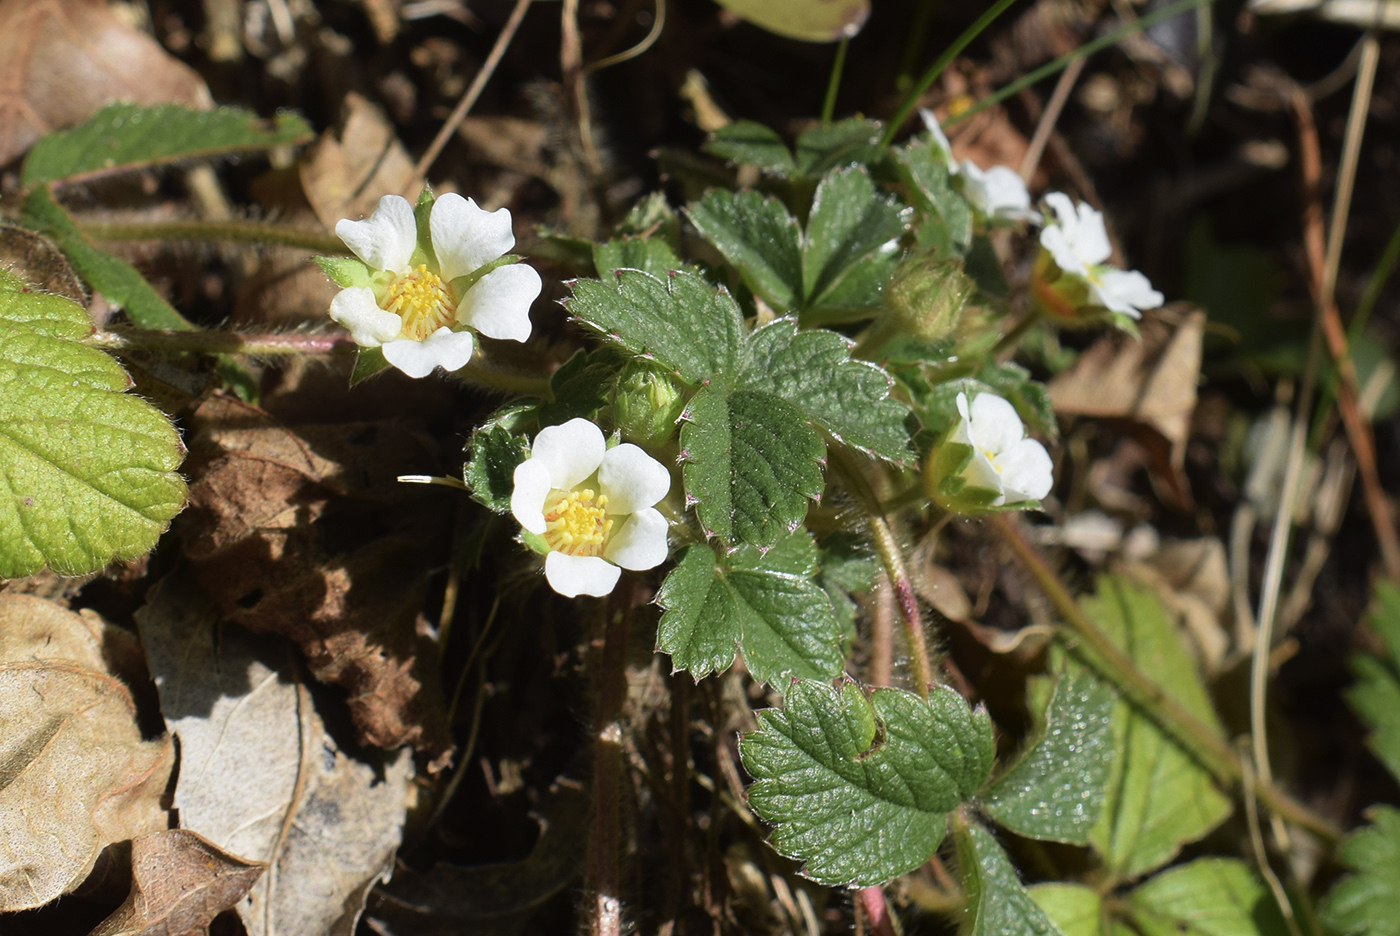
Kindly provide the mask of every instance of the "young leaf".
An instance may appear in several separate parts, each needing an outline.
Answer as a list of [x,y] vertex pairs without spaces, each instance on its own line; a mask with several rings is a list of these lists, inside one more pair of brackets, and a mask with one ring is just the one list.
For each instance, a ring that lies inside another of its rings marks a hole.
[[1364,934],[1368,936],[1393,936],[1400,933],[1400,810],[1385,805],[1373,807],[1370,813],[1371,824],[1350,835],[1342,845],[1339,853],[1340,859],[1357,872],[1344,878],[1333,888],[1319,908],[1319,915],[1331,931],[1338,934]]
[[826,593],[810,579],[815,566],[815,550],[807,533],[798,530],[765,554],[747,546],[720,560],[706,544],[688,546],[663,584],[656,601],[665,609],[658,628],[658,649],[671,655],[675,668],[688,671],[696,679],[725,670],[733,663],[736,645],[742,650],[746,667],[756,679],[777,686],[785,676],[831,678],[841,671],[844,658],[840,643],[840,629]]
[[968,917],[963,930],[973,936],[1063,936],[1062,932],[1025,890],[1007,856],[991,834],[979,826],[955,824],[954,838],[963,875]]
[[982,799],[989,813],[1003,826],[1025,837],[1084,844],[1104,802],[1105,784],[1114,755],[1111,717],[1115,694],[1088,671],[1061,676],[1047,710],[1042,735],[1016,764],[995,782]]
[[759,730],[744,737],[740,745],[741,762],[756,781],[747,791],[751,808],[774,828],[771,842],[778,852],[806,863],[805,874],[825,885],[876,885],[919,867],[936,850],[946,831],[946,814],[975,793],[989,773],[995,749],[987,712],[970,709],[960,695],[948,687],[934,687],[927,701],[900,689],[876,688],[867,699],[860,687],[848,682],[838,691],[820,682],[800,681],[789,687],[783,709],[757,712]]
[[[802,261],[804,306],[827,305],[826,299],[861,265],[877,264],[888,277],[898,239],[905,229],[905,210],[897,201],[877,191],[866,168],[856,167],[826,174],[816,189],[807,228]],[[844,304],[874,307],[879,305],[881,280],[867,296],[851,296],[846,289]]]
[[1164,872],[1133,891],[1127,907],[1135,932],[1148,936],[1284,936],[1290,932],[1270,892],[1249,867],[1236,859],[1202,858]]
[[752,334],[746,344],[746,362],[743,374],[744,386],[779,395],[801,409],[807,417],[847,445],[889,461],[902,462],[911,457],[905,422],[907,406],[888,397],[892,382],[886,373],[873,363],[850,360],[851,341],[836,333],[822,330],[798,331],[797,322],[789,318],[772,322]]
[[73,575],[97,571],[113,559],[134,559],[147,553],[185,503],[186,487],[177,472],[185,451],[175,429],[163,414],[136,396],[126,394],[131,379],[109,355],[79,343],[93,331],[84,309],[67,299],[30,292],[15,276],[0,272],[0,412],[0,579],[32,575],[46,564],[57,573]]
[[814,127],[798,135],[796,146],[796,171],[800,176],[817,177],[831,169],[858,163],[865,164],[877,161],[880,157],[879,142],[883,128],[878,121],[862,118],[847,118],[828,127]]
[[686,494],[706,532],[733,546],[744,542],[765,549],[802,523],[809,500],[819,497],[823,483],[821,465],[826,446],[807,422],[805,415],[785,399],[763,391],[731,390],[718,380],[696,394],[682,414],[681,453]]
[[803,287],[802,233],[797,222],[780,201],[753,191],[731,193],[713,190],[688,208],[687,213],[692,223],[740,273],[746,286],[776,310],[783,311],[799,308],[804,298]]
[[48,134],[37,141],[22,166],[21,183],[26,189],[58,180],[70,181],[95,174],[141,167],[183,159],[207,158],[306,142],[314,135],[306,121],[293,113],[281,112],[270,123],[245,110],[223,107],[204,111],[171,104],[148,107],[118,102],[105,107],[87,121],[69,130]]
[[471,489],[474,499],[490,509],[499,513],[509,512],[511,495],[514,488],[514,470],[529,457],[529,449],[522,438],[513,435],[500,425],[481,427],[474,432],[468,447],[469,457],[463,468],[463,481]]
[[682,262],[664,240],[656,238],[627,237],[596,245],[593,249],[594,262],[599,277],[608,280],[614,272],[624,269],[640,270],[664,282],[668,272],[685,269],[687,265]]
[[[1200,838],[1224,820],[1231,811],[1230,800],[1217,789],[1210,773],[1130,701],[1121,698],[1113,708],[1114,745],[1118,753],[1109,775],[1104,806],[1088,840],[1102,854],[1107,868],[1118,877],[1137,877],[1169,861],[1183,844]],[[1100,579],[1097,595],[1082,601],[1086,613],[1131,658],[1141,672],[1150,674],[1161,688],[1214,733],[1223,731],[1192,661],[1157,598],[1119,576]]]
[[1387,654],[1386,658],[1358,654],[1352,658],[1351,665],[1356,675],[1356,682],[1346,693],[1347,700],[1362,720],[1373,731],[1366,743],[1395,778],[1400,779],[1400,590],[1390,583],[1378,581],[1367,617],[1384,644]]
[[769,127],[752,121],[737,121],[716,130],[704,146],[704,151],[736,164],[753,166],[777,176],[789,176],[795,172],[796,165],[792,155],[781,137]]
[[952,187],[948,164],[943,153],[929,137],[914,139],[905,147],[892,150],[896,171],[907,188],[909,196],[921,216],[918,229],[918,240],[921,246],[936,248],[944,252],[957,255],[966,253],[972,238],[972,211],[966,199]]
[[662,280],[642,272],[624,270],[618,274],[616,287],[596,280],[580,280],[573,283],[574,296],[568,303],[569,312],[613,342],[638,355],[649,356],[692,384],[698,384],[719,373],[735,373],[739,361],[742,336],[740,311],[726,290],[714,288],[693,273],[677,272]]

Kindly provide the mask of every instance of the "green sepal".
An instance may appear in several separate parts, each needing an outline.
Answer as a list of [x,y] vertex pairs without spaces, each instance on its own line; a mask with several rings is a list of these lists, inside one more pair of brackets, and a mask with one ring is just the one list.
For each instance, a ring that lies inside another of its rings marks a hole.
[[426,264],[433,273],[440,272],[440,267],[431,238],[430,218],[435,199],[430,187],[425,185],[413,207],[415,220],[416,234],[415,248],[409,262],[411,266]]
[[489,509],[499,513],[510,512],[510,501],[514,486],[514,473],[516,468],[529,458],[530,450],[525,438],[514,435],[502,426],[498,424],[482,426],[474,432],[467,448],[468,458],[463,467],[463,481],[471,490],[473,498]]
[[350,258],[319,256],[312,258],[331,281],[341,288],[361,288],[370,287],[373,271],[364,263],[357,258]]
[[455,278],[449,284],[453,294],[458,297],[464,296],[468,290],[489,273],[499,268],[517,263],[522,259],[519,255],[507,254],[486,263],[471,272]]
[[522,528],[519,534],[519,538],[522,543],[534,553],[541,556],[547,556],[551,550],[545,541],[542,536],[530,532]]
[[384,358],[381,348],[377,347],[367,348],[362,347],[358,349],[356,357],[349,380],[349,386],[353,387],[366,380],[393,366]]

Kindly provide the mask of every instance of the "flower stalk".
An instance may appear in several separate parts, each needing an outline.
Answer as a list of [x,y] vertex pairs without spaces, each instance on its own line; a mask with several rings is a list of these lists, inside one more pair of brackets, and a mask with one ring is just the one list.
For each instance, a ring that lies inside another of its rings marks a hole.
[[245,243],[296,248],[327,254],[348,256],[350,252],[338,237],[324,232],[300,230],[274,224],[245,221],[169,221],[157,223],[79,223],[78,227],[83,236],[91,240],[114,242],[119,241],[172,241],[189,240]]

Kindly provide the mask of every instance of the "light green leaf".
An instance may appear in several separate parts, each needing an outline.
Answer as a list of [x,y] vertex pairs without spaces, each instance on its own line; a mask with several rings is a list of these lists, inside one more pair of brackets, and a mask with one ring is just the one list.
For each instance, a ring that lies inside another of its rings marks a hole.
[[37,188],[28,195],[23,204],[21,220],[24,225],[52,237],[64,251],[79,275],[113,304],[122,308],[136,325],[148,329],[189,330],[195,327],[180,315],[150,284],[136,269],[124,261],[94,246],[82,235],[64,210],[53,201],[47,189]]
[[921,866],[937,848],[946,830],[946,814],[975,793],[989,773],[995,750],[990,721],[984,709],[970,710],[964,699],[949,687],[934,687],[927,702],[901,689],[875,689],[867,699],[861,688],[848,682],[838,691],[823,683],[803,680],[790,686],[782,709],[758,711],[759,730],[744,737],[739,748],[744,767],[757,781],[748,790],[749,805],[774,828],[771,842],[778,852],[806,863],[806,875],[823,885],[876,885]]
[[[1108,870],[1118,877],[1137,877],[1168,862],[1185,843],[1199,839],[1225,819],[1231,811],[1231,801],[1216,788],[1210,773],[1131,702],[1120,698],[1113,712],[1114,744],[1118,753],[1107,781],[1105,805],[1090,835],[1090,842],[1102,855]],[[1149,674],[1169,696],[1216,734],[1224,735],[1196,668],[1157,598],[1121,577],[1100,578],[1097,594],[1082,601],[1085,612],[1143,673]]]
[[529,457],[529,447],[524,439],[513,435],[500,425],[488,425],[474,431],[468,446],[468,459],[463,468],[463,481],[471,489],[474,499],[490,509],[499,513],[509,512],[511,495],[514,488],[514,470]]
[[[827,174],[817,186],[808,223],[802,260],[804,307],[826,305],[826,300],[859,266],[874,264],[888,274],[894,267],[888,261],[895,252],[898,239],[905,229],[905,210],[896,200],[877,191],[865,167],[855,167]],[[847,290],[843,291],[843,305],[857,304],[874,308],[879,306],[882,282],[877,282],[862,303]]]
[[147,107],[126,103],[113,103],[101,109],[87,121],[71,129],[46,135],[37,141],[22,165],[21,180],[25,189],[60,180],[70,181],[119,169],[131,169],[178,160],[204,158],[258,150],[305,142],[314,135],[304,118],[282,111],[269,123],[249,111],[225,107],[202,111],[172,104]]
[[1286,936],[1289,931],[1270,892],[1247,865],[1235,859],[1201,858],[1157,875],[1132,893],[1128,902],[1128,911],[1135,931],[1143,936]]
[[772,322],[752,334],[745,346],[746,358],[743,380],[746,387],[770,392],[788,400],[839,441],[880,458],[901,463],[912,457],[905,422],[908,410],[904,404],[889,397],[891,378],[876,364],[850,359],[851,341],[836,333],[823,330],[798,331],[797,322],[789,318]]
[[1361,719],[1373,732],[1367,739],[1368,746],[1395,778],[1400,779],[1400,589],[1389,583],[1380,580],[1375,587],[1373,600],[1368,612],[1368,619],[1380,637],[1386,651],[1386,657],[1359,654],[1350,660],[1357,682],[1346,691],[1346,699]]
[[859,32],[870,12],[870,0],[718,0],[720,5],[768,31],[788,38],[811,42],[833,42],[843,38],[851,38]]
[[120,366],[104,352],[80,344],[93,330],[83,308],[61,297],[30,292],[15,276],[0,272],[0,578],[26,577],[46,565],[62,575],[95,572],[114,559],[131,560],[147,553],[185,503],[186,487],[176,471],[185,453],[177,433],[165,415],[137,397],[125,393],[132,383]]
[[698,391],[682,414],[681,453],[685,491],[706,533],[732,545],[747,543],[762,548],[771,546],[802,523],[810,499],[818,498],[823,486],[821,463],[826,448],[801,411],[782,398],[766,392],[750,390],[731,390],[719,380]]
[[798,136],[796,146],[796,170],[798,175],[813,178],[818,177],[829,170],[854,164],[866,164],[878,161],[882,155],[879,143],[884,128],[878,121],[852,117],[837,122],[828,127],[814,127],[803,132]]
[[724,670],[734,662],[736,644],[743,653],[745,665],[755,679],[777,686],[788,676],[830,679],[841,671],[844,659],[840,643],[840,629],[825,591],[811,581],[816,555],[807,532],[798,530],[765,554],[746,546],[721,560],[706,544],[688,546],[663,584],[656,601],[665,609],[658,629],[658,648],[672,656],[673,665],[698,679]]
[[665,241],[659,238],[627,237],[596,245],[593,250],[594,260],[598,275],[607,282],[615,271],[626,269],[642,270],[663,282],[669,272],[688,268]]
[[1104,800],[1106,779],[1114,757],[1111,715],[1115,699],[1113,691],[1087,671],[1074,675],[1061,675],[1049,704],[1041,736],[1015,765],[994,783],[982,799],[989,813],[1006,828],[1027,837],[1085,845],[1089,830],[1098,818]]
[[1120,922],[1110,919],[1108,929],[1104,930],[1103,900],[1096,891],[1084,885],[1055,883],[1037,885],[1027,888],[1027,892],[1036,903],[1061,931],[1066,936],[1138,936]]
[[964,930],[972,936],[1063,936],[1060,930],[1025,890],[1007,856],[991,834],[979,826],[955,825],[954,838],[963,875],[967,906]]
[[312,258],[331,281],[340,288],[369,287],[371,280],[371,272],[368,266],[357,258],[319,256]]
[[1339,858],[1357,872],[1344,878],[1333,888],[1319,908],[1320,917],[1330,930],[1340,936],[1400,936],[1400,810],[1382,805],[1371,808],[1369,817],[1373,823],[1348,836],[1340,848]]
[[624,271],[618,274],[616,287],[593,279],[574,282],[574,297],[566,304],[570,313],[609,340],[635,354],[652,357],[663,367],[673,370],[684,380],[696,385],[719,373],[733,374],[738,368],[742,336],[740,311],[727,291],[713,287],[691,272],[675,272],[663,280],[639,271]]
[[791,153],[778,133],[767,126],[751,121],[737,121],[715,131],[703,147],[705,151],[735,164],[753,166],[778,176],[788,176],[795,172],[796,164]]
[[797,221],[780,201],[753,191],[732,193],[712,190],[686,210],[693,226],[738,270],[746,286],[776,310],[785,311],[799,307],[803,299],[802,234]]

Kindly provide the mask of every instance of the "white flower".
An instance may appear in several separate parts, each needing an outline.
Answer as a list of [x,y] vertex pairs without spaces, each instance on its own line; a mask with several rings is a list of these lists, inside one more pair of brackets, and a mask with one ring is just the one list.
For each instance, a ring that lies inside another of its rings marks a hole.
[[626,442],[608,450],[601,430],[590,421],[577,417],[562,425],[542,429],[535,438],[530,458],[516,468],[510,510],[526,531],[543,539],[549,550],[544,563],[547,581],[556,592],[567,597],[609,595],[620,577],[620,569],[649,570],[664,561],[668,553],[666,520],[653,506],[669,493],[671,481],[669,470],[637,446]]
[[335,232],[370,270],[369,285],[345,287],[331,303],[330,317],[347,328],[360,347],[381,347],[386,360],[411,377],[424,377],[438,365],[451,372],[465,365],[472,356],[473,338],[470,329],[492,338],[525,341],[532,332],[528,312],[542,285],[539,274],[526,264],[512,263],[490,266],[509,252],[515,243],[508,209],[486,212],[469,199],[450,193],[438,197],[430,210],[428,226],[433,255],[420,250],[414,207],[398,195],[383,196],[371,216],[363,221],[340,220]]
[[1041,232],[1040,242],[1063,272],[1085,279],[1095,302],[1112,311],[1139,318],[1142,310],[1160,307],[1164,296],[1152,288],[1148,277],[1137,271],[1123,271],[1104,265],[1112,251],[1101,213],[1084,203],[1075,206],[1067,195],[1057,192],[1046,195],[1046,201],[1058,217],[1057,223],[1047,225]]
[[931,110],[926,108],[919,109],[919,115],[937,147],[942,153],[952,172],[957,173],[957,163],[953,156],[950,142],[941,127],[938,120]]
[[950,174],[961,174],[964,181],[963,192],[969,202],[990,220],[1017,220],[1038,223],[1042,220],[1040,214],[1031,208],[1031,198],[1024,182],[1016,171],[1007,166],[995,165],[985,171],[969,159],[960,164],[953,156],[951,145],[934,114],[929,109],[921,109],[919,113],[935,144],[948,164]]
[[969,486],[1000,492],[992,506],[1044,498],[1053,487],[1053,467],[1048,451],[1037,441],[1025,437],[1023,425],[1013,406],[1005,399],[990,393],[981,393],[969,404],[966,394],[959,392],[956,403],[961,418],[949,441],[969,445],[973,450],[972,459],[961,475]]

